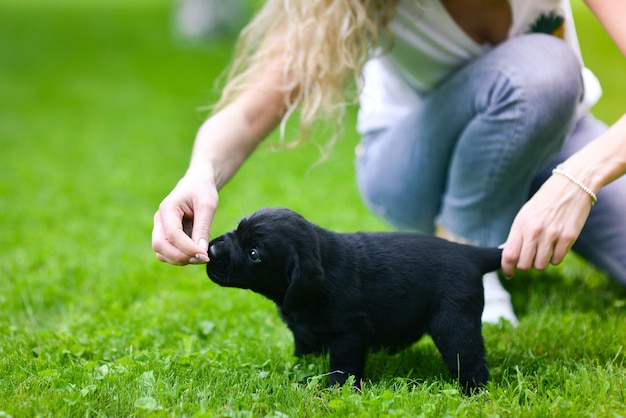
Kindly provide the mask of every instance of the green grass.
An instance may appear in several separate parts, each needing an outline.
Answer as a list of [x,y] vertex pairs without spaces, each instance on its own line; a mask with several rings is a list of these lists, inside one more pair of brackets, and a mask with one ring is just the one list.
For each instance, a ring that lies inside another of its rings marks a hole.
[[[293,358],[291,338],[271,303],[252,293],[214,286],[200,267],[179,268],[159,263],[150,249],[151,215],[185,170],[195,130],[207,113],[200,108],[216,99],[213,82],[231,55],[232,40],[221,39],[204,46],[180,44],[171,34],[171,4],[162,0],[57,1],[5,0],[0,3],[0,417],[65,416],[388,416],[626,416],[626,290],[573,256],[545,273],[524,273],[507,283],[521,319],[520,327],[487,326],[484,332],[493,379],[485,392],[471,398],[463,397],[448,375],[431,340],[426,339],[396,356],[373,355],[367,364],[370,380],[360,394],[348,389],[324,389],[325,358]],[[311,169],[319,156],[314,146],[274,152],[264,145],[222,192],[213,232],[214,236],[234,227],[240,217],[262,206],[280,205],[294,208],[322,226],[341,231],[388,229],[364,208],[354,188],[352,153],[357,140],[351,111],[343,137],[326,163]],[[587,35],[582,45],[588,65],[601,77],[606,92],[595,113],[610,123],[624,111],[626,61],[577,2],[578,29]]]

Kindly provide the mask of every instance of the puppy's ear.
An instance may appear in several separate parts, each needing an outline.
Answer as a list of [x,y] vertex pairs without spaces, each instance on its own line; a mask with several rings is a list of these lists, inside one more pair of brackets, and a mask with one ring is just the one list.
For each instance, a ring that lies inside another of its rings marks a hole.
[[322,294],[324,285],[324,271],[317,245],[310,245],[298,249],[292,257],[287,267],[287,275],[289,282],[281,307],[283,313],[288,314],[299,308],[316,301],[318,297]]

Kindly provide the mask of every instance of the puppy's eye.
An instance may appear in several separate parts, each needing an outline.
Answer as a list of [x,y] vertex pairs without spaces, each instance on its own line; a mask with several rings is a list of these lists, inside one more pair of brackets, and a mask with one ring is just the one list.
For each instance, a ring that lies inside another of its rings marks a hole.
[[251,261],[255,263],[260,263],[261,261],[261,257],[259,253],[255,248],[249,250],[248,255]]

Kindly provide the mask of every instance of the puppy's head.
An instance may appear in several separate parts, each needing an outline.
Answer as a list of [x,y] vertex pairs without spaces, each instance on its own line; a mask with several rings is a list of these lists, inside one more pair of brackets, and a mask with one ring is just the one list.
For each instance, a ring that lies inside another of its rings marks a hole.
[[236,230],[215,238],[209,245],[209,255],[210,261],[207,265],[207,272],[211,280],[222,286],[249,289],[269,298],[281,306],[283,313],[288,313],[317,299],[322,290],[324,274],[319,251],[319,239],[316,228],[297,213],[284,208],[260,209],[249,217],[242,219]]

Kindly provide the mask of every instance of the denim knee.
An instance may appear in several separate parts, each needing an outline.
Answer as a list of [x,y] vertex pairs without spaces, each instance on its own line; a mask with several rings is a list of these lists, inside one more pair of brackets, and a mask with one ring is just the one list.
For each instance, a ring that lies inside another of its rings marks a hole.
[[[495,48],[490,59],[491,65],[484,65],[484,73],[494,72],[501,74],[492,76],[493,83],[486,90],[486,94],[479,96],[477,113],[496,112],[513,103],[518,104],[525,113],[521,117],[532,117],[533,121],[524,121],[527,127],[532,126],[539,131],[535,135],[526,135],[530,140],[534,137],[544,141],[551,141],[555,139],[547,134],[542,135],[540,131],[549,126],[555,127],[563,126],[567,133],[573,129],[577,114],[578,105],[582,101],[584,93],[581,62],[572,49],[560,39],[550,35],[540,34],[529,34],[513,38]],[[559,144],[564,140],[564,135],[557,135]],[[534,112],[532,107],[541,108],[541,112]]]
[[[531,33],[512,38],[495,47],[490,53],[503,54],[506,58],[499,57],[495,59],[503,64],[514,63],[514,67],[519,67],[520,63],[525,63],[530,68],[539,70],[526,74],[542,83],[535,86],[549,88],[553,86],[557,86],[562,77],[571,74],[576,74],[575,79],[582,78],[582,64],[574,50],[560,38],[550,35],[538,33]],[[577,69],[572,73],[570,69]]]

